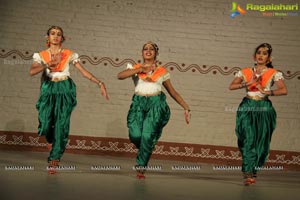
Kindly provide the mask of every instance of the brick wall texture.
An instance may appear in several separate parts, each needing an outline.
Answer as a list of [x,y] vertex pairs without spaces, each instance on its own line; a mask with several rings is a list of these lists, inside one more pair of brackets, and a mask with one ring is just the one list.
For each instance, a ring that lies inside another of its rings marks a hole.
[[[264,42],[272,44],[273,48],[274,66],[285,74],[289,95],[271,98],[277,113],[277,126],[272,139],[271,150],[300,151],[300,89],[299,85],[300,81],[300,16],[263,16],[262,12],[247,10],[246,14],[230,18],[232,1],[228,0],[90,0],[59,0],[55,1],[37,0],[1,0],[0,11],[0,130],[13,131],[36,132],[38,123],[35,106],[39,93],[40,75],[30,77],[28,72],[32,61],[30,58],[33,53],[45,49],[45,37],[47,29],[52,25],[62,26],[67,39],[64,46],[91,60],[82,58],[85,68],[106,83],[111,100],[107,101],[101,96],[97,85],[82,77],[73,66],[70,73],[77,86],[78,104],[72,115],[70,134],[75,135],[121,138],[127,138],[126,116],[130,105],[134,87],[131,79],[119,81],[116,74],[125,68],[127,60],[137,62],[141,59],[141,47],[148,40],[156,42],[160,49],[159,61],[170,70],[172,84],[190,106],[192,113],[191,124],[186,126],[182,109],[168,94],[167,96],[171,111],[171,118],[160,140],[181,143],[206,144],[236,147],[235,124],[235,110],[245,94],[244,90],[229,91],[228,87],[234,77],[234,69],[253,65],[253,52],[255,47]],[[276,3],[297,4],[297,1],[249,1],[247,3],[260,4]],[[291,15],[300,15],[300,11],[279,11]],[[240,1],[241,8],[246,9],[246,1]]]

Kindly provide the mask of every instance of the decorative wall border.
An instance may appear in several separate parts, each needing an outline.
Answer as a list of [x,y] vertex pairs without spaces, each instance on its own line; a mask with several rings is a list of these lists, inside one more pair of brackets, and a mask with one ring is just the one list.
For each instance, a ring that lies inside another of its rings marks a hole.
[[[179,143],[163,142],[158,142],[153,153],[152,158],[157,159],[182,161],[187,162],[210,163],[221,165],[241,165],[241,155],[237,147],[231,147],[210,145],[194,144]],[[127,139],[117,138],[96,137],[78,136],[70,135],[66,151],[68,153],[90,154],[99,155],[104,155],[124,157],[135,157],[137,150],[131,142]],[[5,150],[10,150],[43,151],[47,151],[47,143],[43,137],[39,137],[36,133],[4,131],[0,131],[0,149]],[[285,169],[292,170],[300,170],[300,152],[281,151],[271,150],[267,165],[272,166],[281,166]]]
[[[193,64],[187,65],[183,63],[181,64],[173,62],[168,62],[164,64],[161,62],[158,63],[162,65],[172,71],[176,68],[180,72],[186,72],[190,71],[195,72],[197,71],[202,74],[206,74],[210,73],[217,74],[218,72],[224,76],[234,74],[242,68],[236,67],[230,67],[226,66],[222,67],[215,65],[210,66],[204,65]],[[141,59],[136,62],[132,59],[128,58],[129,59],[124,59],[120,61],[118,58],[113,59],[109,57],[90,57],[86,55],[81,55],[80,58],[82,63],[86,65],[86,61],[92,65],[100,65],[102,62],[106,67],[109,64],[114,67],[118,67],[122,66],[127,63],[133,63],[131,64],[141,63]],[[18,50],[11,50],[7,52],[6,50],[2,49],[0,54],[0,58],[7,58],[12,57],[12,59],[16,59],[18,55],[22,60],[32,60],[32,54],[27,51],[24,53]],[[282,71],[284,78],[288,80],[295,78],[300,79],[300,71],[293,72],[289,71],[284,72]]]

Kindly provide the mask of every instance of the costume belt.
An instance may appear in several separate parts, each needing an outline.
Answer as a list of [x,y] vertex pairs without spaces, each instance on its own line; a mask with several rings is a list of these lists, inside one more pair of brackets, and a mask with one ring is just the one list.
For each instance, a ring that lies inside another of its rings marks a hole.
[[268,100],[268,97],[267,96],[263,97],[257,96],[258,95],[254,96],[247,95],[246,97],[249,99],[260,101],[258,100]]
[[58,82],[66,80],[70,77],[66,76],[62,76],[60,77],[56,77],[50,78],[50,81],[54,82]]
[[152,96],[156,96],[160,94],[162,92],[160,91],[157,92],[149,94],[147,94],[139,92],[135,92],[135,95],[148,97]]

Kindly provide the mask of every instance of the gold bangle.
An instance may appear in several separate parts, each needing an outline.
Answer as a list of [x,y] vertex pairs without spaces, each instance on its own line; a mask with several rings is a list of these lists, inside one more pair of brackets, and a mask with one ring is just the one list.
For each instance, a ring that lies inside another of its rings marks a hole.
[[44,63],[46,64],[42,65],[44,69],[45,69],[49,68],[49,64],[48,63]]

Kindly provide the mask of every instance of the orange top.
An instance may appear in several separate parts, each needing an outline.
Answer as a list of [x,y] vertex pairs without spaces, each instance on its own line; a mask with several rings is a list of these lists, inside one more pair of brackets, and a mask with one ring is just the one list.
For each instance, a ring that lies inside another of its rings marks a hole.
[[[261,76],[259,78],[258,83],[263,87],[261,88],[265,88],[272,80],[277,71],[278,70],[276,70],[272,68],[268,68],[267,70],[263,72]],[[253,69],[251,68],[245,68],[241,70],[245,82],[250,82],[251,79],[254,73]],[[258,82],[254,82],[254,83],[248,86],[247,89],[250,91],[258,91],[257,87],[256,89],[257,83]]]
[[[147,79],[147,81],[156,82],[159,78],[160,77],[164,75],[168,72],[164,67],[160,66],[158,66],[151,75],[149,75],[145,73],[140,73],[138,74],[139,78],[144,80]],[[133,65],[134,69],[138,69],[139,68],[143,65],[140,64]]]
[[[60,72],[64,70],[70,59],[73,53],[72,51],[68,49],[63,49],[61,53],[61,59],[60,63],[58,63],[57,67],[53,70],[51,71],[54,72]],[[50,54],[49,50],[44,50],[39,53],[41,57],[42,58],[44,63],[47,63],[51,61],[51,52]]]

